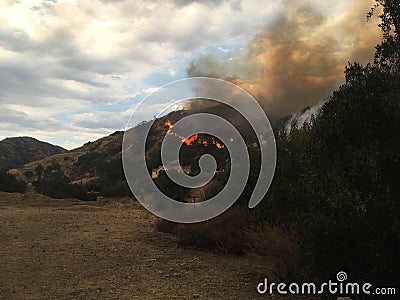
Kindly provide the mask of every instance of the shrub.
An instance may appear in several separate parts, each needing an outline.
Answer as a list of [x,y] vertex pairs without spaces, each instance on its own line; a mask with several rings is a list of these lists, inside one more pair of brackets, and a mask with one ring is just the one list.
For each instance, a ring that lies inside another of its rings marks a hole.
[[204,249],[216,249],[216,243],[215,238],[213,234],[215,231],[215,224],[211,221],[207,221],[195,224],[179,224],[176,230],[178,238],[178,244],[177,242],[178,247],[190,247]]
[[23,180],[19,180],[13,175],[8,173],[4,170],[0,170],[0,191],[7,192],[13,192],[24,193],[26,188],[26,184]]
[[43,173],[44,167],[40,164],[38,164],[35,168],[35,170],[39,178],[40,179]]
[[27,170],[29,171],[25,171],[24,174],[27,178],[31,178],[35,175],[34,174],[32,170]]
[[130,196],[131,192],[127,183],[127,182],[123,181],[115,182],[108,182],[102,181],[102,184],[100,188],[100,192],[103,196],[112,197],[117,197]]
[[122,161],[121,159],[113,159],[113,160],[105,162],[106,161],[100,161],[96,162],[95,167],[96,165],[96,174],[101,180],[110,182],[115,181],[121,181],[125,180],[125,175],[123,170]]
[[273,266],[272,272],[281,280],[289,281],[292,280],[299,279],[300,271],[300,244],[284,230],[278,227],[265,224],[264,225],[255,229],[249,229],[245,231],[248,242],[248,248],[246,252],[250,254],[253,254],[268,258],[268,260]]
[[246,245],[246,238],[243,230],[248,226],[249,222],[249,218],[248,211],[242,208],[234,207],[229,210],[224,214],[222,215],[221,220],[217,220],[216,225],[216,229],[214,233],[215,238],[217,247],[224,252],[228,253],[237,254],[243,253]]
[[169,221],[164,219],[158,218],[156,221],[155,226],[157,231],[165,233],[171,233],[175,232],[177,225],[177,223]]
[[191,247],[205,249],[218,249],[226,253],[235,254],[239,254],[244,253],[246,245],[245,235],[243,229],[245,229],[249,223],[249,217],[247,208],[234,207],[218,217],[211,220],[195,224],[179,224],[176,229],[178,240],[178,246],[183,247]]
[[35,181],[32,184],[36,187],[36,191],[39,193],[50,197],[56,199],[72,198],[85,201],[97,201],[97,196],[95,193],[89,192],[85,185],[73,184],[69,183],[66,178],[58,178],[56,179],[51,179],[45,180],[43,179]]
[[383,32],[383,42],[376,47],[374,62],[365,66],[358,63],[349,64],[345,70],[345,83],[336,90],[322,107],[320,113],[301,128],[296,128],[277,136],[278,162],[274,180],[264,201],[257,209],[257,217],[287,227],[301,242],[302,254],[310,271],[310,276],[323,280],[328,279],[340,269],[345,269],[355,281],[368,281],[376,284],[395,285],[400,281],[400,204],[398,200],[400,192],[400,39],[398,1],[377,0],[376,3],[383,8],[380,27]]
[[94,161],[98,158],[98,154],[95,152],[89,152],[80,156],[75,164],[77,165],[75,166],[81,166],[92,165]]
[[87,187],[83,185],[73,184],[72,183],[72,188],[71,197],[79,200],[88,201],[95,201],[97,200],[97,196],[95,193],[87,191]]

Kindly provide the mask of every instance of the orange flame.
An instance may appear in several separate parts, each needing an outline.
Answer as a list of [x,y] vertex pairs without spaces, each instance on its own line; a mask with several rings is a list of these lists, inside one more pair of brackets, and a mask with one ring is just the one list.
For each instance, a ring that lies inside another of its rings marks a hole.
[[187,145],[188,146],[192,145],[198,138],[198,134],[195,134],[188,138],[181,138],[181,141]]
[[167,121],[164,125],[168,127],[168,131],[166,132],[170,133],[171,129],[175,126],[169,121]]
[[[198,134],[195,134],[187,138],[181,136],[176,133],[172,133],[172,128],[175,126],[169,121],[168,121],[163,125],[167,127],[168,127],[167,134],[171,134],[177,137],[187,146],[191,146],[195,142],[196,142],[206,147],[210,144],[207,140],[199,138]],[[223,149],[226,147],[221,143],[220,143],[213,138],[212,139],[211,143],[217,147],[219,149]],[[231,139],[231,142],[233,142],[233,139]]]
[[214,141],[213,140],[213,144],[219,149],[223,149],[226,147],[224,145],[218,142]]

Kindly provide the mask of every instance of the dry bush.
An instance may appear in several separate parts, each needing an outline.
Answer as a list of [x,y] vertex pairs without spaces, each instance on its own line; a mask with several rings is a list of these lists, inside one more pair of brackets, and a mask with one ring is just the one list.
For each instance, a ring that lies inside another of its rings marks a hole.
[[215,225],[210,221],[203,222],[194,224],[179,224],[177,227],[178,247],[190,247],[206,249],[211,249],[215,248],[215,242],[214,238],[213,233],[215,229]]
[[229,210],[221,216],[220,220],[216,220],[216,224],[215,228],[214,235],[216,242],[217,247],[221,250],[227,253],[239,254],[244,252],[244,248],[247,242],[245,238],[244,230],[249,224],[250,219],[248,210],[243,208],[238,207],[234,207]]
[[165,233],[174,233],[176,229],[177,225],[177,223],[166,220],[161,218],[157,218],[155,222],[155,226],[157,231]]
[[289,235],[287,231],[273,225],[265,224],[257,229],[246,230],[245,232],[248,242],[248,248],[247,253],[267,257],[273,268],[272,271],[279,279],[288,281],[296,279],[299,277],[300,265],[300,245],[294,238]]
[[243,253],[246,242],[245,243],[243,230],[249,223],[249,217],[248,210],[243,208],[235,207],[230,209],[220,216],[211,220],[205,222],[194,224],[181,224],[177,226],[178,246],[183,247],[192,247],[204,249],[219,249],[226,253],[237,254]]

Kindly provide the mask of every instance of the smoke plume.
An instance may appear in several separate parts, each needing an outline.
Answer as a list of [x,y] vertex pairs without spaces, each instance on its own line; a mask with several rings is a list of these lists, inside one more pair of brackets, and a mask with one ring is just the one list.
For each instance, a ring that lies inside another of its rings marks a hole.
[[[187,71],[189,76],[208,76],[226,79],[239,85],[249,92],[258,100],[269,116],[273,120],[300,110],[307,106],[311,107],[319,103],[323,100],[344,81],[344,68],[348,62],[357,61],[363,64],[371,61],[375,50],[374,46],[379,43],[381,37],[376,18],[368,23],[365,16],[375,1],[357,0],[341,2],[343,12],[330,11],[330,7],[326,2],[322,5],[304,1],[284,1],[284,10],[276,16],[275,20],[252,38],[241,52],[222,60],[216,58],[212,56],[204,56],[192,62]],[[334,1],[329,1],[333,7]]]

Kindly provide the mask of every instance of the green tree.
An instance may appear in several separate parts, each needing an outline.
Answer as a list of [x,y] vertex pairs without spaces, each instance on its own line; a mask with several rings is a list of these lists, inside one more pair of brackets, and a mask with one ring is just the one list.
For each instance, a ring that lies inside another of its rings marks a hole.
[[0,191],[7,192],[14,192],[23,193],[25,192],[26,184],[23,180],[19,180],[13,175],[8,173],[4,170],[0,170]]
[[329,278],[340,269],[344,269],[354,278],[360,280],[373,280],[378,284],[398,284],[400,280],[400,206],[398,199],[400,188],[400,47],[398,34],[399,26],[399,1],[378,1],[372,13],[381,5],[383,11],[380,16],[383,40],[376,48],[374,63],[363,66],[358,63],[349,64],[345,71],[345,83],[335,92],[310,124],[305,124],[300,128],[293,127],[290,133],[277,133],[278,163],[275,178],[267,197],[256,213],[256,220],[264,220],[288,228],[300,240],[304,259],[304,269],[319,279]]
[[43,173],[44,167],[40,164],[38,164],[35,168],[36,174],[37,174],[39,179],[41,179],[41,177]]

